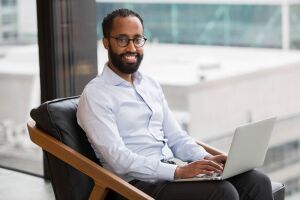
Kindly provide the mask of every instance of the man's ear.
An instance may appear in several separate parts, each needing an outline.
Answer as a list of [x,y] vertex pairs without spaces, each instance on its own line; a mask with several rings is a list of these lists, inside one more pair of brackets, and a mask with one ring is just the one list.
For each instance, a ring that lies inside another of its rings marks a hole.
[[103,46],[106,48],[104,49],[108,49],[109,45],[109,42],[107,38],[103,38],[102,40]]

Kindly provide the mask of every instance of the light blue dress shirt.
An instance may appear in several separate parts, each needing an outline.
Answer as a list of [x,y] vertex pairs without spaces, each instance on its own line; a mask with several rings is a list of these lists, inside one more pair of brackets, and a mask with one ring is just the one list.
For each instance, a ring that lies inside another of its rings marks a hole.
[[77,119],[79,124],[83,129],[97,156],[105,168],[115,173],[127,181],[137,179],[150,182],[154,182],[158,180],[173,180],[175,171],[177,166],[161,162],[162,158],[168,160],[175,157],[185,161],[194,161],[204,158],[208,153],[193,140],[186,132],[182,130],[169,109],[161,88],[159,84],[151,78],[139,72],[133,74],[133,84],[126,81],[113,72],[106,64],[102,74],[93,79],[85,88],[80,98],[77,114]]

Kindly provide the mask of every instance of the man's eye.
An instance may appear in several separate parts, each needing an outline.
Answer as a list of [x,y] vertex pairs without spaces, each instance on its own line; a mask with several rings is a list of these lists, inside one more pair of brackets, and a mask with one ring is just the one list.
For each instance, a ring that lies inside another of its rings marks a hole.
[[118,38],[118,41],[122,43],[125,43],[129,40],[126,38]]
[[143,38],[135,38],[135,43],[142,43],[143,42]]

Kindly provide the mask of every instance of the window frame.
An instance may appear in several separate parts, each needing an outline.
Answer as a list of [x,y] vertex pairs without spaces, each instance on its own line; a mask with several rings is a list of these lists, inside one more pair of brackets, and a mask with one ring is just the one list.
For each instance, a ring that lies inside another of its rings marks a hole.
[[[96,21],[96,4],[95,0],[37,0],[38,43],[39,47],[39,57],[41,100],[42,103],[53,99],[79,95],[87,83],[98,74],[97,63],[97,44]],[[44,153],[44,178],[49,179],[49,175],[47,167],[47,160]]]

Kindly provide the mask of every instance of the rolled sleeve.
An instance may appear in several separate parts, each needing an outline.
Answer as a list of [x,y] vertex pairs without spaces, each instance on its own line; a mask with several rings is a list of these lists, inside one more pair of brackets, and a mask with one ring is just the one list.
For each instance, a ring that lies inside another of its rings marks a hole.
[[209,155],[211,155],[206,151],[205,150],[203,147],[199,146],[200,150],[201,151],[195,151],[195,152],[192,159],[193,161],[200,160]]
[[162,178],[161,179],[170,181],[174,180],[174,177],[175,171],[177,167],[177,165],[170,164],[159,162],[158,168],[157,169],[158,177]]

